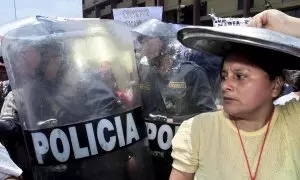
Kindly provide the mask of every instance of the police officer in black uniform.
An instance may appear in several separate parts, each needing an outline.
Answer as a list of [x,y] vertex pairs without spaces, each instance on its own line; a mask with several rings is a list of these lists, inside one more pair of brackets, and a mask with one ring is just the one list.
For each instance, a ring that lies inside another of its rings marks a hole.
[[221,72],[222,59],[221,57],[204,52],[194,50],[190,50],[190,54],[188,57],[189,61],[191,61],[195,63],[204,69],[207,75],[212,91],[212,93],[216,102],[215,102],[217,105],[221,105],[221,87],[220,70]]
[[154,37],[152,38],[146,37],[146,39],[139,40],[141,41],[143,49],[141,53],[145,55],[139,61],[139,73],[141,81],[142,99],[143,101],[144,113],[147,117],[148,114],[165,116],[175,122],[181,122],[188,119],[193,116],[200,113],[212,111],[216,109],[211,87],[205,71],[204,69],[193,62],[185,60],[182,56],[180,47],[183,47],[176,41],[167,41],[167,39]]
[[[140,85],[142,94],[143,110],[143,114],[148,122],[155,121],[166,121],[169,123],[179,124],[183,121],[203,112],[214,111],[216,108],[215,102],[211,87],[205,71],[202,67],[191,61],[188,61],[182,45],[176,40],[164,37],[150,37],[142,36],[138,39],[141,44],[140,56],[138,59],[138,67],[140,79]],[[171,170],[172,159],[169,152],[165,151],[156,150],[152,147],[154,167],[157,180],[168,180]]]

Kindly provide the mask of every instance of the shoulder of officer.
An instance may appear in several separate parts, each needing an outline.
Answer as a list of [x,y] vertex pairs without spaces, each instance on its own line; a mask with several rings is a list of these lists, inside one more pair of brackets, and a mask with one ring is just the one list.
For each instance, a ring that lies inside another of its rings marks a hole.
[[196,62],[191,61],[185,61],[181,63],[181,67],[183,68],[194,69],[198,69],[205,70],[200,66],[195,63]]
[[180,63],[182,64],[180,65],[185,65],[198,66],[195,62],[191,61],[184,61]]

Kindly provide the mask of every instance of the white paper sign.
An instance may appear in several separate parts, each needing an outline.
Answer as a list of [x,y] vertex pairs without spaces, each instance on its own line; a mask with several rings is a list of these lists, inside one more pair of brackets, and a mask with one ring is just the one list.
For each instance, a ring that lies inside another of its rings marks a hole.
[[155,6],[156,7],[141,7],[127,8],[113,9],[113,14],[114,20],[120,21],[126,24],[131,27],[135,27],[146,21],[150,19],[156,19],[161,21],[162,19],[163,8]]
[[252,18],[248,17],[250,18],[222,18],[216,17],[214,14],[210,14],[211,18],[212,16],[213,25],[214,27],[225,26],[247,26],[249,22],[250,22]]

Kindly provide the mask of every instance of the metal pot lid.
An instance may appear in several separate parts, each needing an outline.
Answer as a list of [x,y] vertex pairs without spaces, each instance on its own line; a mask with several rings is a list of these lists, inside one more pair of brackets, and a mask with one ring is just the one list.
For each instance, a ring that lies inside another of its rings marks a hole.
[[300,56],[300,39],[281,33],[265,29],[258,28],[244,27],[229,26],[223,27],[213,27],[189,26],[182,29],[178,31],[178,40],[184,45],[190,48],[198,50],[203,50],[216,55],[220,56],[224,56],[228,53],[232,46],[232,44],[243,44],[265,48],[281,52],[292,55],[298,57],[298,64],[300,64],[299,58]]

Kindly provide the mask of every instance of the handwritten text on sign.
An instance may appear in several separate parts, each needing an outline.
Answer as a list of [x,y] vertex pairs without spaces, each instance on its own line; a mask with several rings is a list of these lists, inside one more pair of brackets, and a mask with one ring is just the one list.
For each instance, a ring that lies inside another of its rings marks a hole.
[[213,25],[214,27],[225,26],[247,26],[248,24],[251,20],[251,18],[223,18],[217,17],[213,14],[209,15],[212,17]]
[[162,20],[162,7],[137,7],[135,8],[127,8],[113,9],[113,14],[114,20],[120,21],[126,24],[131,27],[135,27],[148,20],[153,19]]

